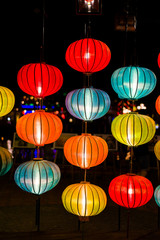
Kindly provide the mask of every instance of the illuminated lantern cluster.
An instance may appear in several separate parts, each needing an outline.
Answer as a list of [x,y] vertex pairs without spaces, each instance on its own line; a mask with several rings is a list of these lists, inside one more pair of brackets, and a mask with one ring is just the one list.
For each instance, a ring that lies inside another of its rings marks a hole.
[[6,174],[11,168],[13,164],[13,161],[11,153],[6,149],[2,147],[0,147],[0,176],[2,176]]
[[0,117],[2,117],[6,115],[10,112],[11,112],[14,106],[15,102],[15,98],[13,92],[9,89],[5,87],[1,86],[0,87]]

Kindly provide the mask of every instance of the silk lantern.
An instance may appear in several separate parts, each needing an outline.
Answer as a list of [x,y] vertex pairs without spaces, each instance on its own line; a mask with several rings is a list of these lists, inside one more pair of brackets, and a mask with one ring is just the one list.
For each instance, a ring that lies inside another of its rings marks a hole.
[[0,176],[2,176],[6,174],[11,168],[13,164],[13,161],[11,153],[5,148],[1,147],[0,148]]
[[74,136],[70,138],[65,142],[64,147],[64,154],[68,162],[69,162],[73,165],[77,166],[83,169],[88,169],[92,167],[96,166],[102,163],[106,158],[108,154],[108,146],[106,142],[106,141],[101,138],[96,136],[92,136],[92,135],[87,133],[83,133],[79,136]]
[[151,93],[154,89],[157,81],[156,76],[152,71],[146,68],[138,67],[134,66],[131,66],[127,67],[123,67],[116,70],[112,75],[111,80],[111,84],[115,92],[118,94],[119,98],[133,100],[139,99],[146,96]]
[[157,159],[160,160],[160,140],[158,141],[157,141],[154,147],[154,152],[156,156]]
[[160,185],[158,186],[157,186],[154,192],[154,197],[156,202],[159,207],[160,207]]
[[98,40],[97,40],[90,38],[83,38],[85,39],[78,40],[70,44],[66,52],[65,59],[69,66],[78,71],[86,74],[90,74],[101,70],[105,68],[109,63],[111,58],[111,54],[110,50],[106,44]]
[[56,67],[49,65],[45,63],[32,63],[30,64],[24,65],[18,72],[17,76],[17,80],[18,84],[22,91],[37,98],[43,98],[47,96],[51,95],[57,92],[61,87],[63,83],[63,77],[61,71]]
[[144,144],[148,142],[154,137],[156,129],[154,120],[148,116],[135,113],[135,112],[119,115],[112,121],[111,127],[111,131],[116,140],[123,144],[127,145],[128,146],[136,146]]
[[155,107],[158,114],[160,115],[160,96],[158,96],[156,100]]
[[19,166],[16,170],[14,175],[14,179],[17,185],[23,190],[33,194],[40,195],[52,189],[57,185],[59,181],[61,176],[59,167],[54,163],[49,161],[40,159],[40,158],[35,159],[21,164]]
[[15,98],[13,92],[9,89],[5,87],[1,86],[0,87],[0,117],[2,117],[6,115],[10,112],[11,112],[14,106],[15,102]]
[[91,184],[88,182],[83,182],[79,183],[70,185],[63,191],[62,196],[62,202],[65,209],[69,212],[76,215],[83,217],[93,216],[98,214],[103,211],[106,206],[107,202],[107,198],[105,193],[103,189],[98,186]]
[[69,113],[73,116],[81,120],[87,121],[91,121],[102,117],[109,111],[110,105],[111,103],[109,95],[105,92],[101,90],[90,87],[91,88],[87,88],[77,89],[72,91],[67,94],[65,102],[66,107]]
[[153,188],[152,183],[146,178],[135,174],[127,173],[129,174],[124,174],[117,177],[112,180],[109,186],[109,195],[112,200],[119,205],[128,208],[136,208],[144,205],[152,198],[153,194]]
[[158,55],[157,63],[158,61],[158,66],[160,69],[160,52]]
[[16,128],[17,133],[20,138],[25,141],[35,145],[38,146],[43,146],[47,144],[51,143],[57,140],[60,136],[62,132],[62,122],[59,117],[58,117],[52,113],[46,112],[43,110],[38,110],[33,113],[27,114],[23,116],[17,121]]

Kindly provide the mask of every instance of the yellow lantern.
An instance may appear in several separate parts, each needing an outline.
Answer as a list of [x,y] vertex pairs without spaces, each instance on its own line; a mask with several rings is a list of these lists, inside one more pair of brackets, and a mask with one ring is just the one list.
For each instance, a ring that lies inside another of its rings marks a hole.
[[160,140],[158,141],[157,142],[154,147],[154,152],[156,156],[157,159],[160,160]]
[[15,98],[13,92],[9,89],[5,87],[1,86],[0,87],[0,117],[7,115],[13,108],[15,103]]
[[111,127],[111,131],[116,140],[128,146],[136,146],[144,144],[148,142],[152,139],[155,134],[156,129],[154,120],[148,116],[139,114],[132,112],[133,113],[124,114],[117,116],[113,121]]
[[66,210],[71,213],[82,217],[87,217],[96,215],[103,211],[106,206],[107,202],[107,198],[105,193],[103,189],[98,186],[91,184],[88,182],[83,182],[79,183],[70,185],[63,191],[62,196],[62,202]]

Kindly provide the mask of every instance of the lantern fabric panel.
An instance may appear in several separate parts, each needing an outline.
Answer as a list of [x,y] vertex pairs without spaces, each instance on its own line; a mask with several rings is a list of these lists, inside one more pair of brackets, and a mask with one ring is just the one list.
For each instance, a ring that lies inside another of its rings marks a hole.
[[0,147],[0,176],[2,176],[6,174],[11,168],[13,164],[13,161],[11,153],[6,149],[2,147]]
[[91,134],[84,134],[84,133],[79,136],[75,136],[70,138],[65,142],[64,147],[64,154],[68,162],[69,162],[74,165],[84,169],[88,169],[92,167],[96,166],[102,163],[106,158],[108,154],[108,146],[105,140],[101,138],[96,136],[92,136]]
[[109,186],[109,194],[112,200],[119,205],[128,208],[136,208],[144,205],[152,198],[153,192],[153,187],[151,182],[147,179],[141,176],[135,175],[136,174],[131,174],[127,174],[121,175],[117,177],[112,180]]
[[56,67],[49,65],[45,63],[32,63],[30,64],[24,65],[18,72],[17,76],[17,80],[18,84],[22,91],[37,98],[43,98],[47,96],[51,95],[55,93],[62,87],[63,81],[63,77],[61,71]]
[[35,194],[39,195],[44,193],[50,190],[57,185],[59,181],[61,176],[59,167],[54,163],[46,160],[32,160],[21,164],[16,170],[14,175],[14,179],[16,183],[22,190]]
[[14,106],[15,102],[15,98],[13,92],[9,89],[5,87],[1,86],[0,87],[0,117],[2,117],[6,115],[10,112],[11,112]]
[[157,81],[156,76],[152,71],[146,68],[131,66],[129,67],[125,67],[117,69],[112,75],[111,80],[111,84],[114,90],[118,95],[119,98],[126,99],[134,100],[139,99],[146,96],[151,93],[154,89]]
[[80,72],[87,73],[85,74],[96,72],[101,70],[105,68],[109,63],[111,58],[111,54],[110,50],[106,44],[98,40],[97,40],[90,38],[86,38],[84,39],[78,40],[70,44],[68,48],[67,49],[65,57],[66,61],[70,67]]
[[158,114],[160,115],[160,96],[158,96],[156,100],[155,107]]
[[69,186],[63,191],[62,196],[62,201],[63,205],[67,211],[71,213],[76,215],[85,217],[86,216],[93,216],[98,214],[103,211],[106,206],[107,202],[107,198],[105,193],[103,189],[95,185],[91,184],[87,182],[80,182],[82,183],[73,184]]
[[157,141],[154,147],[154,152],[156,156],[157,159],[160,160],[160,140],[158,141]]
[[159,208],[160,206],[160,185],[158,186],[157,186],[154,192],[154,197],[156,202]]
[[88,121],[89,121],[103,117],[109,110],[111,102],[109,97],[107,93],[101,90],[92,88],[84,88],[80,89],[77,89],[72,91],[67,94],[65,102],[66,107],[69,113],[73,116],[81,120]]
[[116,117],[112,122],[111,127],[111,131],[116,140],[128,146],[136,146],[144,144],[148,142],[152,139],[155,134],[156,129],[154,120],[148,116],[135,113],[129,113],[127,114],[123,114]]
[[60,118],[55,115],[51,113],[46,112],[43,110],[38,110],[33,113],[25,115],[22,117],[17,121],[16,130],[19,137],[23,140],[37,146],[44,146],[44,144],[48,144],[53,142],[57,140],[60,136],[62,132],[62,128],[63,128]]

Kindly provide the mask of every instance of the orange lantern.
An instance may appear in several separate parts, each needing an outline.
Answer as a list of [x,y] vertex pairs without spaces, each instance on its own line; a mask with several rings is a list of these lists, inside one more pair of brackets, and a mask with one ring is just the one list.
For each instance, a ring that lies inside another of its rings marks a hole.
[[160,115],[160,94],[156,100],[155,107],[158,114]]
[[59,117],[58,117],[52,113],[45,112],[44,110],[38,110],[33,113],[29,114],[27,114],[22,117],[17,121],[16,130],[19,137],[23,140],[37,146],[44,146],[44,144],[48,144],[53,142],[57,140],[60,136],[61,135],[63,126],[61,121]]
[[65,144],[64,147],[64,154],[67,160],[72,164],[81,168],[86,169],[96,166],[102,163],[106,158],[108,154],[108,146],[106,142],[106,141],[101,138],[96,136],[92,136],[91,134],[84,133],[79,136],[75,136],[68,139]]

